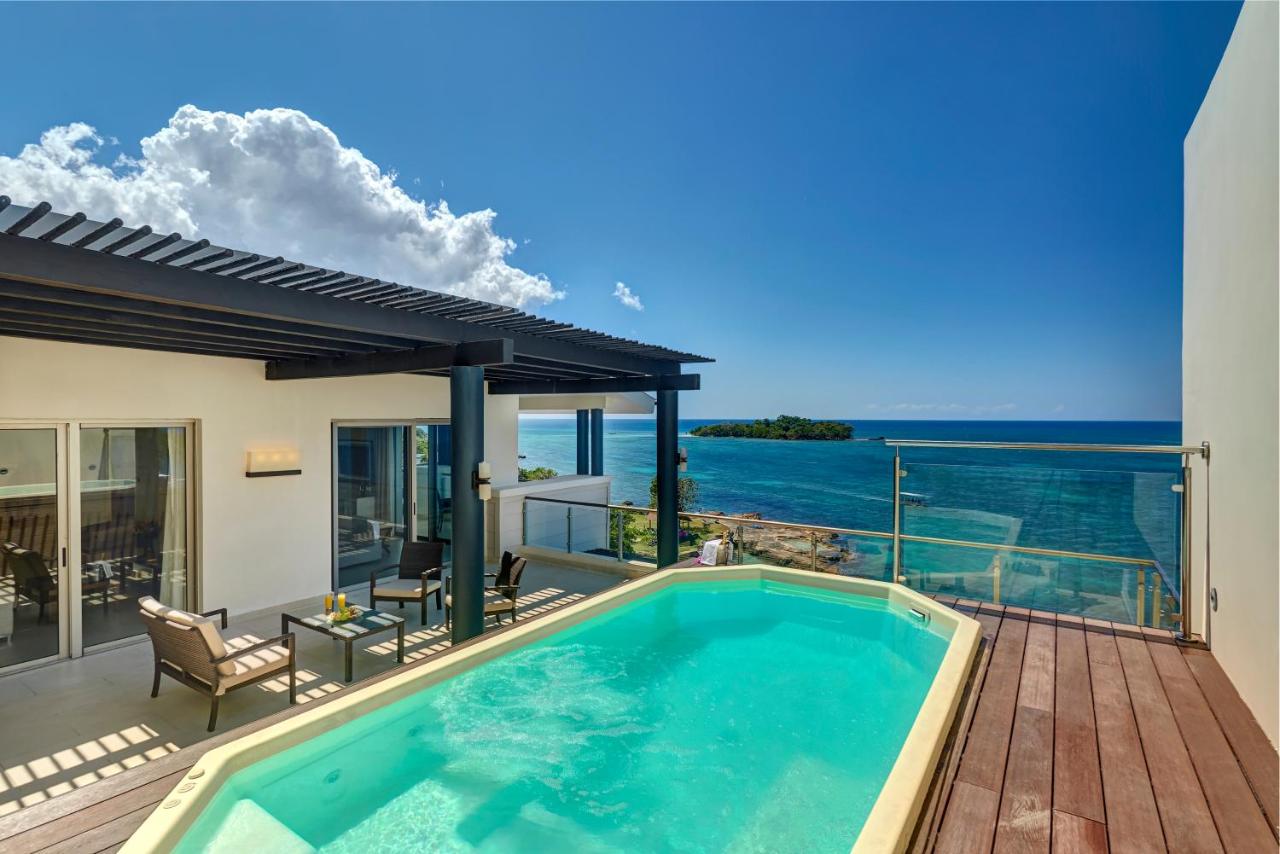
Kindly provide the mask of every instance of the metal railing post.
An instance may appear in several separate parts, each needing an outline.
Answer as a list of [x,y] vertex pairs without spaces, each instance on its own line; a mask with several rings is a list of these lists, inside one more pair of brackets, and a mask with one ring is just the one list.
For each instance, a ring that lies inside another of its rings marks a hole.
[[993,598],[992,600],[994,604],[1000,604],[1001,566],[1001,560],[1000,555],[998,552],[993,559]]
[[817,533],[812,531],[810,533],[811,571],[817,571]]
[[902,475],[900,453],[899,449],[895,446],[893,464],[893,578],[895,582],[905,583],[901,568],[901,479]]
[[527,499],[522,499],[521,504],[522,526],[522,545],[528,545],[528,522],[527,518],[528,512],[528,503]]
[[619,563],[625,560],[624,554],[625,538],[626,513],[622,511],[617,511],[617,518],[618,529],[617,538],[617,554]]
[[566,553],[572,553],[572,506],[567,506],[566,523]]
[[1139,567],[1136,574],[1137,578],[1136,613],[1136,624],[1141,627],[1144,623],[1145,613],[1144,613],[1146,597],[1145,584],[1145,571],[1143,567]]
[[1189,455],[1184,455],[1182,471],[1181,542],[1180,566],[1181,612],[1181,640],[1188,641],[1193,640],[1192,613],[1193,602],[1191,576],[1192,528],[1192,473]]

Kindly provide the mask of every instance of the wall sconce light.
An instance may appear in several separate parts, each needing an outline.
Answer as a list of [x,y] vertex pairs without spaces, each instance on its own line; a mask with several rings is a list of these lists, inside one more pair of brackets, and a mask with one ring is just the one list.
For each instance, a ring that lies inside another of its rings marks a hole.
[[246,477],[262,477],[292,475],[301,475],[300,458],[300,452],[296,449],[279,449],[277,450],[250,450],[247,454]]
[[677,451],[677,459],[678,469],[681,474],[687,472],[688,460],[688,455],[687,448],[681,447]]
[[490,464],[485,461],[481,461],[477,464],[477,468],[472,477],[472,485],[481,501],[489,501],[492,495],[491,476],[491,471]]

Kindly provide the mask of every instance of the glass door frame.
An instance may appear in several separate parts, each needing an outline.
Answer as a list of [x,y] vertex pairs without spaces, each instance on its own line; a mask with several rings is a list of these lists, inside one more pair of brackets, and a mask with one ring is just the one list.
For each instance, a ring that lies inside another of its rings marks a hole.
[[[75,537],[68,534],[66,566],[82,566],[82,535],[80,474],[81,468],[80,437],[82,429],[145,428],[182,428],[186,430],[184,446],[186,478],[186,560],[187,576],[185,609],[198,612],[201,588],[199,516],[196,509],[199,491],[196,487],[198,476],[195,466],[198,424],[195,420],[119,419],[97,419],[68,422],[68,450],[65,476],[69,487],[67,498],[69,519],[75,522]],[[67,570],[68,608],[72,613],[68,620],[69,640],[69,657],[77,658],[89,653],[103,651],[140,642],[143,633],[84,647],[81,593],[82,573]]]
[[[69,444],[70,426],[67,422],[0,420],[0,430],[53,430],[55,437],[55,482],[57,527],[56,558],[58,564],[57,579],[58,594],[57,605],[58,631],[58,650],[53,654],[0,667],[0,675],[18,672],[75,656],[70,624],[71,602],[70,577],[75,574],[69,572],[71,539],[69,535],[70,505],[70,465]],[[14,644],[12,638],[7,643]]]
[[[405,419],[335,419],[331,422],[330,471],[331,584],[334,590],[341,590],[338,562],[339,551],[338,502],[339,489],[338,478],[338,434],[339,428],[360,427],[379,428],[401,428],[405,431],[404,454],[404,464],[406,472],[404,497],[406,518],[405,531],[405,542],[415,542],[418,536],[417,497],[418,480],[417,475],[416,446],[417,430],[418,426],[451,425],[450,418],[409,418]],[[366,588],[368,584],[348,585],[348,589]]]

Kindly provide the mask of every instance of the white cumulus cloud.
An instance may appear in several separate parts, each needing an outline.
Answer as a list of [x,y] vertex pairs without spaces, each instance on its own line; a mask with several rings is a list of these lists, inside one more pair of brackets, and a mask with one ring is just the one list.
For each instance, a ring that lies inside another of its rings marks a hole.
[[613,296],[625,307],[638,311],[643,311],[644,307],[638,295],[634,294],[627,285],[619,281],[615,285]]
[[489,209],[455,214],[443,200],[430,204],[412,197],[397,185],[395,172],[385,171],[355,148],[344,146],[332,130],[296,109],[263,109],[241,114],[207,111],[189,105],[180,107],[165,127],[142,139],[139,159],[118,156],[110,165],[102,162],[104,138],[84,122],[51,128],[13,157],[0,156],[0,190],[21,205],[47,200],[59,211],[83,210],[92,220],[118,216],[129,225],[149,224],[158,232],[176,231],[224,245],[518,307],[552,302],[565,296],[545,276],[528,273],[508,263],[517,243],[494,231],[495,212]]

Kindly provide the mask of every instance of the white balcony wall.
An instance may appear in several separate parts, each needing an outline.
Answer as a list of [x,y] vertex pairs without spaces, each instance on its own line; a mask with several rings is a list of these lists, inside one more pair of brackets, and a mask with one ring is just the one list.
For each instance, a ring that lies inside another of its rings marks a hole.
[[[1183,348],[1183,429],[1186,442],[1211,441],[1211,583],[1218,593],[1218,611],[1206,614],[1204,596],[1196,606],[1196,630],[1202,631],[1208,618],[1213,652],[1274,744],[1278,740],[1280,647],[1277,613],[1280,571],[1280,438],[1278,261],[1278,149],[1277,35],[1279,6],[1270,2],[1246,2],[1242,9],[1234,33],[1184,145],[1185,181]],[[1205,493],[1203,478],[1195,490],[1197,527],[1193,529],[1194,578],[1204,579]]]
[[[267,382],[261,362],[0,337],[0,421],[189,420],[196,422],[196,501],[200,603],[205,608],[226,607],[235,612],[255,611],[331,589],[331,425],[334,420],[383,420],[448,419],[450,412],[449,381],[444,378],[405,375]],[[516,483],[517,397],[486,397],[486,455],[493,468],[495,485]],[[302,457],[302,475],[251,479],[244,476],[248,449],[296,446]]]
[[[612,477],[608,476],[570,475],[550,479],[516,484],[497,489],[491,502],[489,529],[497,538],[490,541],[490,558],[496,557],[504,550],[518,552],[523,541],[525,519],[523,506],[526,498],[535,497],[600,504],[609,502]],[[529,543],[552,549],[564,550],[567,546],[566,517],[567,506],[549,503],[530,502],[527,519]],[[573,527],[573,550],[578,552],[607,547],[608,535],[607,512],[575,507]]]

